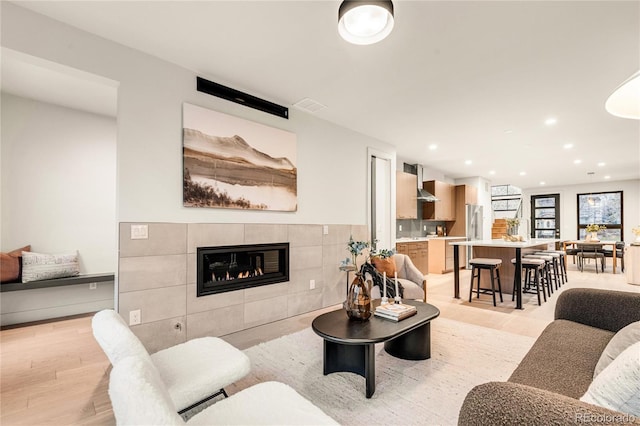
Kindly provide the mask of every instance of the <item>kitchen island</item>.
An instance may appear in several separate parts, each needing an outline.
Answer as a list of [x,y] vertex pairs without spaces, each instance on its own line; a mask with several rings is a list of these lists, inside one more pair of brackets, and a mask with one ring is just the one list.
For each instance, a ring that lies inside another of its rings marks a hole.
[[[521,261],[524,248],[525,250],[524,254],[541,250],[553,249],[556,242],[561,241],[558,239],[531,239],[527,241],[519,242],[508,242],[501,239],[494,240],[483,240],[456,242],[450,242],[454,249],[454,298],[460,298],[459,268],[460,264],[459,251],[460,246],[473,246],[473,257],[502,259],[502,265],[500,269],[501,286],[504,293],[512,294],[514,291],[516,296],[516,309],[522,309],[522,290],[521,286],[522,282],[522,265]],[[512,258],[516,258],[516,266],[511,263]],[[482,279],[490,279],[488,277]]]

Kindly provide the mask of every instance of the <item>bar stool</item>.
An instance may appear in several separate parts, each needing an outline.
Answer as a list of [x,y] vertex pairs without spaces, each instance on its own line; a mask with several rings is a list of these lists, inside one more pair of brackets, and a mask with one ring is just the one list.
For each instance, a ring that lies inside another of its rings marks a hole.
[[550,298],[554,290],[554,282],[557,289],[557,276],[553,274],[553,258],[552,256],[533,254],[528,254],[522,257],[524,258],[532,258],[541,259],[545,261],[543,278],[547,289],[547,293]]
[[[543,274],[546,262],[542,259],[532,258],[528,258],[524,257],[521,262],[526,275],[524,277],[525,284],[521,291],[524,293],[532,293],[531,288],[532,283],[531,278],[531,274],[533,274],[533,283],[536,288],[535,294],[537,294],[538,304],[541,305],[541,298],[540,293],[541,291],[545,302],[548,300],[542,282],[541,272]],[[516,282],[514,276],[514,290],[512,294],[512,302],[515,297]],[[516,260],[515,258],[511,260],[512,264],[516,265]]]
[[[497,279],[498,289],[501,304],[503,302],[503,298],[501,290],[501,284],[499,271],[502,261],[501,259],[483,258],[474,258],[469,261],[469,264],[472,265],[472,270],[469,301],[470,303],[472,300],[474,278],[477,278],[477,298],[479,298],[481,292],[484,294],[492,294],[493,300],[493,305],[496,306],[495,287],[494,279]],[[482,269],[489,271],[491,279],[491,289],[480,287],[480,278]]]
[[565,284],[564,275],[561,270],[561,256],[559,253],[548,251],[535,252],[535,254],[540,255],[545,255],[553,257],[553,269],[557,279],[556,284],[559,285],[555,288],[558,289],[558,286]]
[[567,254],[565,251],[559,250],[545,250],[541,252],[544,253],[556,253],[560,255],[560,272],[564,278],[564,283],[568,282],[568,277],[566,265],[567,261]]

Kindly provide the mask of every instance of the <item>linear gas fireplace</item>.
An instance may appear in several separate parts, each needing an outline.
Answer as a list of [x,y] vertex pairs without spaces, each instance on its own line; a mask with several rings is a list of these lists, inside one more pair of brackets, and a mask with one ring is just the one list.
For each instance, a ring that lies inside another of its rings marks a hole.
[[243,245],[212,247],[197,247],[197,297],[202,296],[288,281],[289,277],[289,243]]

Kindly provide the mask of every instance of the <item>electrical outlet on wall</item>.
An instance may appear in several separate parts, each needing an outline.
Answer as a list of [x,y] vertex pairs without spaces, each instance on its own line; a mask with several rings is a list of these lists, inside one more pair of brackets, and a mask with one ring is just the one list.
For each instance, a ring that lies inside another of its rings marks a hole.
[[89,289],[91,290],[95,290],[97,287],[97,283],[93,282],[95,283],[90,283],[89,285]]
[[427,230],[427,226],[425,225],[423,225],[423,231],[426,231]]
[[137,325],[141,323],[141,312],[138,308],[138,310],[130,311],[129,314],[129,325]]
[[148,239],[148,225],[144,224],[146,225],[131,225],[130,234],[131,239]]
[[402,225],[399,225],[399,231],[402,231]]
[[323,228],[323,235],[328,235],[329,233],[329,227],[328,225],[324,225]]
[[311,279],[309,283],[310,287],[311,290],[315,289],[315,280]]

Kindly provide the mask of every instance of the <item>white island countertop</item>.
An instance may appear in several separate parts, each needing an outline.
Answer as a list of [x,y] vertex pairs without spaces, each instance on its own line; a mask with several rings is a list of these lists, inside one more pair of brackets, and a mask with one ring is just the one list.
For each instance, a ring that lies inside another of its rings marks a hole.
[[427,236],[425,237],[409,237],[397,238],[395,242],[399,243],[422,242],[432,240],[440,240],[461,239],[467,239],[463,236],[444,236],[440,237],[436,236]]
[[500,239],[493,239],[491,240],[478,240],[454,242],[449,243],[449,245],[466,246],[488,247],[505,248],[525,248],[563,241],[560,239],[530,239],[526,241],[511,242]]

